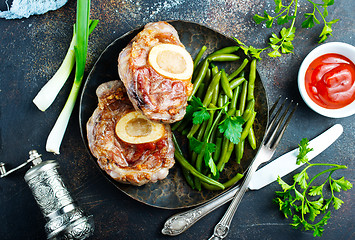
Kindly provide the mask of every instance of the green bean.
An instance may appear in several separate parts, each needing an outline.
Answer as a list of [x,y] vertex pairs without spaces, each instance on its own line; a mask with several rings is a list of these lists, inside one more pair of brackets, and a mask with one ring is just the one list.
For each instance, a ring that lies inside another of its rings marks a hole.
[[230,108],[236,108],[238,98],[240,89],[239,85],[233,92],[233,96],[230,104]]
[[184,136],[188,136],[187,135],[189,132],[189,128],[187,128],[183,129],[184,130],[180,133]]
[[240,141],[239,143],[235,145],[235,147],[236,161],[239,165],[243,156],[244,150],[244,145],[245,141]]
[[253,112],[251,116],[246,123],[241,134],[240,141],[241,141],[245,140],[253,123],[255,119],[256,113],[257,112]]
[[[203,146],[200,154],[197,155],[196,163],[195,166],[197,171],[201,172],[202,170],[202,163],[204,158],[205,146]],[[194,180],[195,187],[200,191],[201,189],[201,182],[199,178],[197,177],[195,177]]]
[[200,61],[202,57],[202,56],[207,49],[207,48],[206,46],[202,46],[200,50],[196,56],[194,60],[194,68],[195,70]]
[[192,175],[186,168],[182,168],[182,172],[185,178],[185,179],[189,186],[193,189],[195,189],[194,180]]
[[196,170],[181,154],[176,151],[175,152],[175,158],[182,166],[183,167],[190,171],[191,174],[198,178],[202,181],[217,187],[221,189],[222,190],[226,188],[222,184],[217,181],[206,176]]
[[180,123],[180,125],[177,129],[177,131],[181,132],[188,126],[189,122],[190,121],[183,121],[181,125]]
[[241,95],[239,105],[239,109],[241,112],[242,115],[244,112],[245,107],[246,103],[247,92],[248,86],[248,81],[245,81],[243,84],[241,92]]
[[[222,191],[224,188],[223,184],[219,183],[219,182],[208,177],[202,174],[195,169],[184,157],[181,152],[181,150],[176,139],[175,135],[173,134],[172,138],[176,149],[178,150],[176,151],[175,152],[175,157],[177,161],[181,164],[183,168],[187,169],[190,173],[196,177],[197,177],[202,181],[217,187],[219,187]],[[180,152],[179,150],[180,148]]]
[[247,104],[244,112],[243,115],[244,120],[247,121],[248,118],[249,120],[250,115],[254,112],[255,104],[255,100],[253,99],[249,101],[248,102]]
[[212,76],[214,77],[219,71],[218,66],[213,66],[212,69]]
[[239,50],[239,47],[237,46],[228,46],[230,47],[226,47],[218,50],[212,53],[213,54],[218,54],[227,53],[231,53],[235,52]]
[[218,107],[222,107],[224,104],[224,98],[223,94],[220,93],[218,97],[217,105]]
[[247,99],[248,101],[254,99],[254,90],[255,86],[256,72],[256,59],[253,59],[250,65],[249,82],[248,86],[248,90]]
[[187,135],[188,140],[189,138],[193,137],[193,136],[197,131],[199,128],[201,124],[193,124],[193,125],[190,130],[188,134]]
[[216,150],[213,154],[213,158],[215,162],[220,158],[222,144],[222,140],[223,140],[222,136],[217,136],[216,139],[215,143],[216,145]]
[[[228,103],[228,96],[224,95],[223,96],[223,103],[224,105]],[[228,111],[229,107],[227,104],[224,108],[225,111]]]
[[204,82],[203,81],[200,85],[200,86],[196,94],[196,97],[201,99],[205,92],[205,89],[206,87]]
[[211,104],[216,105],[217,105],[218,99],[219,94],[220,82],[218,82],[214,90],[213,91],[211,102]]
[[179,152],[182,156],[183,154],[183,153],[178,143],[174,134],[172,134],[173,141],[175,146],[175,151]]
[[196,68],[193,70],[192,78],[191,81],[194,81],[199,73],[202,66],[204,62],[204,60],[202,61],[200,61]]
[[204,61],[199,72],[196,77],[195,82],[194,80],[192,94],[188,97],[188,101],[190,101],[197,91],[199,87],[203,81],[207,73],[209,61],[205,60]]
[[174,123],[174,124],[171,125],[171,130],[174,131],[183,123],[184,119],[183,119],[179,121]]
[[196,94],[196,98],[197,97],[201,99],[203,96],[211,79],[211,69],[208,68],[207,72],[206,73],[205,77],[198,90]]
[[241,179],[244,175],[240,173],[237,173],[233,178],[224,183],[223,184],[225,188],[227,188],[234,185],[237,182]]
[[[196,137],[197,140],[201,141],[203,137],[203,135],[205,131],[207,125],[207,121],[205,121],[200,125],[198,126],[201,128],[197,128],[196,133],[198,129],[198,133]],[[192,154],[192,161],[195,162],[197,157],[197,155],[196,154]],[[192,137],[192,136],[186,138],[188,138],[188,139]],[[191,130],[189,133],[190,135]],[[193,126],[195,126],[194,124]]]
[[[224,183],[223,184],[224,187],[227,188],[236,184],[244,175],[240,173],[237,173],[235,176],[226,182]],[[214,191],[215,190],[220,190],[220,189],[216,187],[209,184],[203,182],[202,184],[205,189]]]
[[249,61],[247,58],[245,58],[242,63],[241,66],[228,76],[228,81],[230,81],[237,76],[238,76],[239,73],[243,71],[244,67],[245,68]]
[[[220,120],[222,116],[222,114],[218,114],[215,120],[214,121],[218,123],[219,123]],[[218,130],[216,130],[218,125],[219,124],[214,124],[216,125],[212,125],[212,131],[211,129],[212,133],[213,133]]]
[[206,91],[205,96],[203,103],[204,106],[208,106],[212,99],[213,93],[217,85],[221,78],[221,72],[218,72],[213,78],[209,86]]
[[234,97],[233,96],[233,93],[231,88],[230,87],[229,82],[228,80],[224,69],[222,69],[221,72],[221,84],[222,88],[227,96],[230,98]]
[[210,62],[216,61],[219,62],[231,61],[235,61],[240,59],[240,57],[234,54],[226,54],[220,53],[222,54],[213,54],[209,55],[206,59]]
[[236,110],[234,115],[237,116],[241,116],[240,111],[241,110]]
[[244,77],[239,77],[230,82],[230,86],[232,90],[239,86],[241,84],[246,80]]
[[217,169],[220,173],[222,171],[225,165],[229,160],[231,155],[234,148],[234,143],[232,142],[230,142],[230,140],[226,138],[224,138],[221,155],[217,165]]
[[[213,110],[209,111],[210,115],[210,117],[206,126],[206,128],[203,135],[203,140],[205,141],[207,140],[208,142],[209,138],[208,140],[207,138],[212,126],[214,118],[214,115],[215,111],[211,111]],[[211,104],[208,106],[211,108],[215,105]]]
[[253,127],[251,125],[248,135],[248,141],[252,149],[255,150],[256,148],[256,139]]
[[205,132],[208,122],[209,121],[204,121],[201,125],[201,126],[197,135],[196,139],[200,141],[203,139],[204,132]]
[[228,150],[228,148],[230,141],[228,138],[224,137],[223,140],[221,152],[221,155],[218,162],[217,167],[218,171],[222,172],[220,170],[223,166],[221,165],[224,165],[224,161],[223,161],[226,154]]

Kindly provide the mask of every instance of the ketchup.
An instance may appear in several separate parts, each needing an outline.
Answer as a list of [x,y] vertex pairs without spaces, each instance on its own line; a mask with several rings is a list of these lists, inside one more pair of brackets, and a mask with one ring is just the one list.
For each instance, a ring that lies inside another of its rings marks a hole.
[[305,80],[306,90],[311,99],[316,103],[321,106],[328,109],[336,109],[344,107],[354,101],[355,97],[355,66],[353,62],[347,58],[339,54],[330,53],[320,56],[313,61],[308,68],[305,75]]

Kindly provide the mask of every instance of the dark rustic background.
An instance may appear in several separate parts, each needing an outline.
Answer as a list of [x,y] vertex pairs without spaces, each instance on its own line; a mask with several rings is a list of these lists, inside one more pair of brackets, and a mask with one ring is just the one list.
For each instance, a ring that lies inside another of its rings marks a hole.
[[[160,233],[166,219],[179,211],[157,209],[137,202],[124,194],[106,180],[90,158],[85,148],[80,135],[77,104],[69,123],[61,148],[61,154],[56,156],[45,151],[46,139],[68,96],[72,83],[68,81],[51,107],[44,113],[40,112],[32,102],[34,96],[58,68],[65,55],[72,36],[72,26],[75,21],[76,1],[70,0],[65,6],[58,10],[20,20],[0,20],[0,160],[7,163],[9,169],[18,165],[27,159],[29,150],[36,149],[43,154],[43,160],[54,159],[60,164],[62,176],[73,196],[87,212],[94,215],[96,229],[92,239],[170,239]],[[107,45],[126,32],[152,21],[177,19],[193,21],[215,29],[227,35],[236,36],[245,43],[263,48],[272,31],[253,22],[252,16],[257,13],[261,14],[265,8],[269,13],[274,7],[273,1],[249,0],[209,0],[205,1],[189,0],[136,1],[132,0],[109,0],[105,1],[92,1],[91,17],[101,21],[90,38],[87,68],[87,73]],[[336,177],[344,176],[354,184],[355,149],[354,144],[355,116],[342,119],[333,119],[320,116],[307,107],[301,98],[297,89],[297,73],[302,60],[317,44],[318,37],[323,27],[320,25],[311,30],[301,28],[301,16],[312,5],[304,0],[299,0],[299,9],[294,53],[275,59],[266,56],[257,65],[271,103],[281,95],[295,99],[300,105],[275,155],[278,156],[296,147],[302,137],[313,138],[336,123],[342,124],[345,132],[332,146],[316,158],[314,162],[329,162],[349,165],[349,169],[337,172]],[[272,201],[275,191],[280,189],[276,182],[263,189],[246,194],[233,221],[228,239],[313,239],[312,233],[294,230],[289,226],[290,220],[284,218]],[[23,177],[25,169],[0,180],[0,239],[45,239],[44,220]],[[344,203],[340,210],[333,212],[323,235],[322,239],[355,239],[354,189],[339,194]],[[330,7],[328,19],[339,18],[339,22],[333,25],[333,36],[326,41],[339,41],[355,45],[355,29],[353,19],[355,8],[355,1],[341,0]],[[224,206],[201,220],[185,233],[171,239],[206,239],[212,234],[213,228],[228,207]],[[284,179],[289,182],[293,174],[289,174]],[[2,0],[0,9],[4,11],[4,4]]]

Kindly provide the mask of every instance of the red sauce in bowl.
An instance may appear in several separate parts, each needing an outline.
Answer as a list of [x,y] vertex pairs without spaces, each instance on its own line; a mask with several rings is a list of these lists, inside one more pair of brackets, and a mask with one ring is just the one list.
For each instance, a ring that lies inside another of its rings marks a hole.
[[347,58],[339,54],[330,53],[320,56],[313,61],[308,68],[305,75],[305,85],[307,93],[313,101],[322,107],[329,109],[336,109],[341,108],[349,104],[355,100],[355,66],[353,62]]

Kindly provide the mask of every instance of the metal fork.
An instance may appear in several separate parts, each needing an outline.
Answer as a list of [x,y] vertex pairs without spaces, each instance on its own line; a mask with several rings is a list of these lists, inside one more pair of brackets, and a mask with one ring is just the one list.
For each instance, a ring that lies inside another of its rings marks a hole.
[[[243,182],[238,193],[234,197],[231,204],[222,218],[219,223],[215,226],[213,235],[211,236],[210,240],[217,240],[225,238],[228,234],[231,222],[236,211],[247,189],[251,179],[255,171],[256,171],[260,164],[269,161],[274,153],[291,119],[291,118],[297,107],[297,105],[290,110],[291,106],[293,105],[292,100],[280,118],[278,118],[280,114],[286,103],[286,99],[281,107],[280,107],[271,121],[268,127],[263,141],[259,150],[246,174]],[[288,117],[284,123],[284,121],[288,113],[289,113]]]

